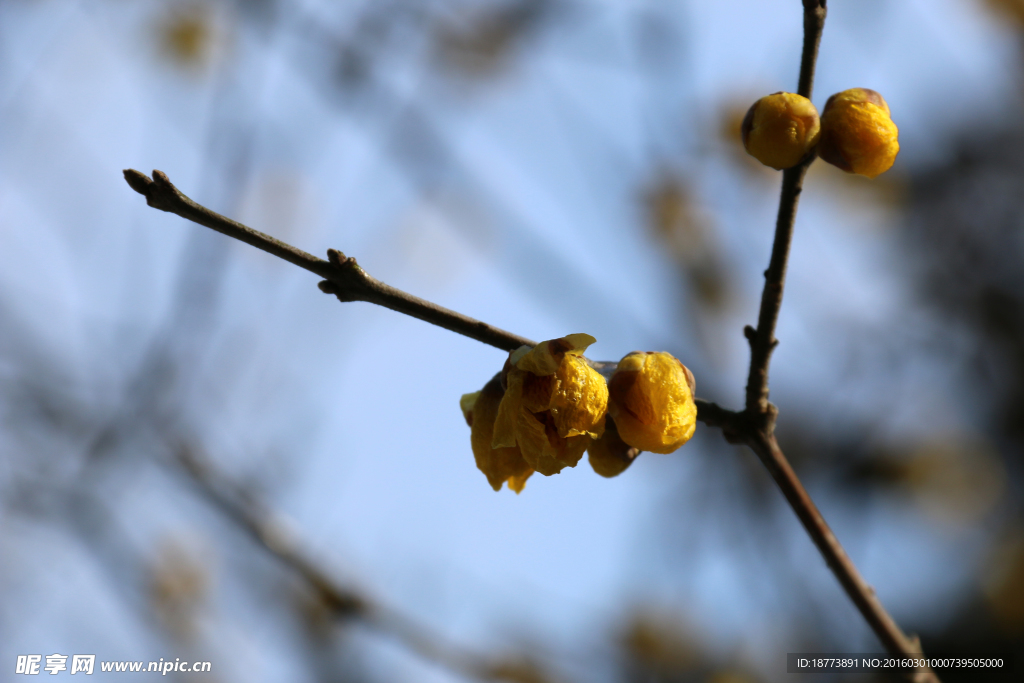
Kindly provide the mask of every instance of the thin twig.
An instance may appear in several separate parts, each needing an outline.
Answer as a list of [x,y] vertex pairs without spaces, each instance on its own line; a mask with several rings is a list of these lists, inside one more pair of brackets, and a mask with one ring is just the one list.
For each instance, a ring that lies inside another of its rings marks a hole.
[[[763,439],[754,439],[748,443],[767,468],[794,510],[816,546],[848,595],[879,638],[888,652],[897,655],[920,657],[922,653],[919,643],[914,639],[907,638],[879,601],[873,588],[866,583],[827,524],[782,452],[773,435]],[[932,678],[914,678],[915,682],[939,681],[932,673]]]
[[[774,422],[774,412],[768,402],[768,376],[771,354],[778,342],[774,334],[782,301],[788,258],[798,203],[805,175],[816,155],[812,152],[797,166],[784,171],[782,187],[770,262],[765,274],[765,281],[756,328],[746,327],[745,332],[751,347],[751,360],[746,393],[746,409],[749,413],[763,416],[770,427]],[[803,0],[804,12],[804,35],[797,94],[811,99],[816,62],[827,11],[826,0]]]
[[294,536],[281,521],[281,517],[241,488],[229,481],[191,447],[179,446],[176,450],[175,459],[188,475],[200,493],[220,511],[255,540],[263,549],[297,574],[313,588],[334,617],[341,620],[357,619],[378,631],[394,638],[425,659],[467,678],[485,681],[517,681],[515,660],[487,657],[444,641],[416,621],[401,613],[373,601],[337,581],[304,551]]
[[[748,411],[743,411],[730,423],[735,430],[731,437],[726,433],[727,440],[745,442],[757,455],[779,487],[815,545],[847,594],[888,652],[893,655],[907,657],[920,657],[923,653],[917,637],[910,638],[906,636],[878,599],[873,588],[865,581],[826,522],[780,448],[773,433],[766,428],[764,420],[751,420]],[[922,669],[912,674],[911,680],[915,683],[939,683],[939,677],[930,669]]]
[[513,350],[525,344],[531,344],[529,340],[412,295],[380,282],[364,271],[353,258],[333,249],[328,251],[329,260],[325,261],[263,233],[221,215],[197,203],[179,191],[161,171],[154,171],[152,179],[135,169],[125,169],[124,176],[129,185],[137,192],[145,196],[149,206],[175,214],[267,252],[325,278],[320,284],[321,291],[335,295],[343,302],[362,301],[376,304],[419,319],[503,350]]
[[748,326],[745,330],[751,349],[751,360],[746,391],[746,409],[749,414],[763,417],[769,430],[774,426],[774,410],[768,401],[768,377],[771,354],[777,344],[774,333],[782,301],[788,258],[798,202],[804,177],[813,157],[799,165],[783,172],[783,181],[774,239],[769,267],[765,272],[765,280],[756,330]]
[[804,12],[804,34],[797,94],[810,99],[812,94],[817,57],[827,12],[826,4],[827,0],[803,0]]

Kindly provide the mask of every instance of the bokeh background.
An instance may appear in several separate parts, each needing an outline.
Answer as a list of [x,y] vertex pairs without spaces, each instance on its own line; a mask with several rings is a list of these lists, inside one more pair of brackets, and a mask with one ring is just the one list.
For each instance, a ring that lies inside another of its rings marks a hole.
[[[736,130],[746,107],[762,94],[795,88],[802,30],[799,0],[720,3],[679,0],[205,0],[3,0],[0,4],[0,680],[12,679],[17,654],[94,653],[98,660],[210,660],[213,674],[169,677],[224,681],[452,682],[468,679],[392,631],[357,616],[333,619],[324,594],[255,541],[197,472],[215,473],[222,490],[260,511],[340,585],[407,618],[432,638],[493,662],[493,680],[736,683],[786,680],[785,652],[881,650],[754,456],[707,428],[674,456],[644,455],[619,478],[603,480],[584,463],[553,478],[533,476],[522,495],[492,491],[474,463],[458,397],[481,387],[503,362],[503,353],[390,311],[322,295],[311,274],[148,206],[122,181],[122,168],[159,169],[195,200],[317,255],[339,248],[383,281],[535,340],[586,331],[599,339],[587,355],[612,361],[635,349],[671,351],[695,371],[699,396],[740,406],[748,358],[741,326],[754,322],[781,177],[744,155]],[[920,634],[926,653],[1015,652],[1024,642],[1024,110],[1021,67],[1024,6],[1019,0],[832,0],[824,34],[813,101],[850,87],[873,87],[888,99],[903,147],[893,170],[873,182],[815,163],[801,202],[771,381],[781,443],[847,551],[905,631]]]

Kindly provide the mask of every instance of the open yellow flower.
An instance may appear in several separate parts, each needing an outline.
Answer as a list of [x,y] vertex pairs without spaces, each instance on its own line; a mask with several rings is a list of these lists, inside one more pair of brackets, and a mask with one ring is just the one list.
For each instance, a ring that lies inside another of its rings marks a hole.
[[492,448],[493,429],[499,406],[504,394],[499,377],[495,376],[484,387],[481,391],[463,395],[460,404],[465,418],[471,429],[471,443],[477,466],[484,473],[493,489],[498,492],[504,483],[508,482],[508,487],[518,494],[522,491],[527,480],[533,471],[524,460],[518,447]]
[[633,352],[623,358],[609,381],[609,398],[608,411],[615,423],[619,434],[625,443],[641,450],[664,454],[673,452],[691,438],[695,429],[697,411],[693,396],[693,376],[679,360],[665,352]]
[[818,154],[825,161],[847,172],[873,178],[886,171],[892,166],[899,151],[898,130],[891,118],[889,106],[878,92],[864,88],[854,88],[832,95],[827,102],[821,117],[821,134]]
[[491,445],[494,449],[518,446],[526,463],[542,475],[554,475],[567,466],[575,468],[592,438],[602,435],[608,400],[608,389],[604,378],[587,363],[582,354],[595,340],[591,335],[573,334],[562,338],[542,342],[532,349],[525,346],[511,353],[502,374],[505,391],[498,409]]

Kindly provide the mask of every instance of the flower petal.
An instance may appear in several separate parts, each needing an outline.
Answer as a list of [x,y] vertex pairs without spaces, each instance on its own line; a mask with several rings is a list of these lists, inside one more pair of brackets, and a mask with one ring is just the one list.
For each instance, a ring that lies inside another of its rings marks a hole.
[[532,471],[523,458],[518,447],[508,447],[492,448],[493,430],[503,394],[498,377],[496,377],[491,379],[478,394],[473,410],[473,422],[471,432],[471,442],[477,467],[484,473],[493,489],[498,492],[506,481],[513,490],[520,492]]
[[564,437],[588,435],[596,439],[604,430],[604,417],[607,410],[608,388],[605,379],[579,356],[567,354],[555,375],[558,379],[558,386],[551,403],[551,411],[559,436]]
[[582,333],[576,333],[560,338],[542,342],[521,357],[512,362],[519,369],[541,376],[554,374],[567,353],[581,354],[592,344],[597,341],[593,336]]
[[522,387],[523,375],[519,373],[510,373],[508,377],[508,384],[499,406],[493,429],[492,448],[509,447],[516,447],[516,424],[521,407]]
[[467,424],[472,428],[473,420],[473,408],[481,392],[476,392],[463,394],[460,400],[460,406]]

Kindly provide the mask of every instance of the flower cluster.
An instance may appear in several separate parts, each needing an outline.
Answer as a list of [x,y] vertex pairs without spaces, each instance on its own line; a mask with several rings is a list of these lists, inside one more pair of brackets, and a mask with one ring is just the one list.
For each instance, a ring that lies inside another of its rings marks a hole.
[[505,483],[518,494],[534,471],[549,477],[577,464],[587,450],[592,468],[602,476],[613,477],[625,470],[641,450],[663,453],[675,451],[693,435],[696,419],[692,373],[668,353],[632,353],[624,357],[608,381],[582,354],[596,339],[587,334],[574,334],[511,352],[502,371],[477,392],[463,395],[460,404],[465,418],[471,429],[471,443],[477,465],[497,492]]
[[889,107],[881,95],[871,89],[853,88],[829,97],[821,117],[810,100],[799,95],[780,92],[761,98],[750,107],[741,125],[741,134],[745,150],[765,165],[781,170],[795,166],[815,153],[823,160],[847,172],[873,178],[891,168],[899,151],[898,130],[891,118]]

